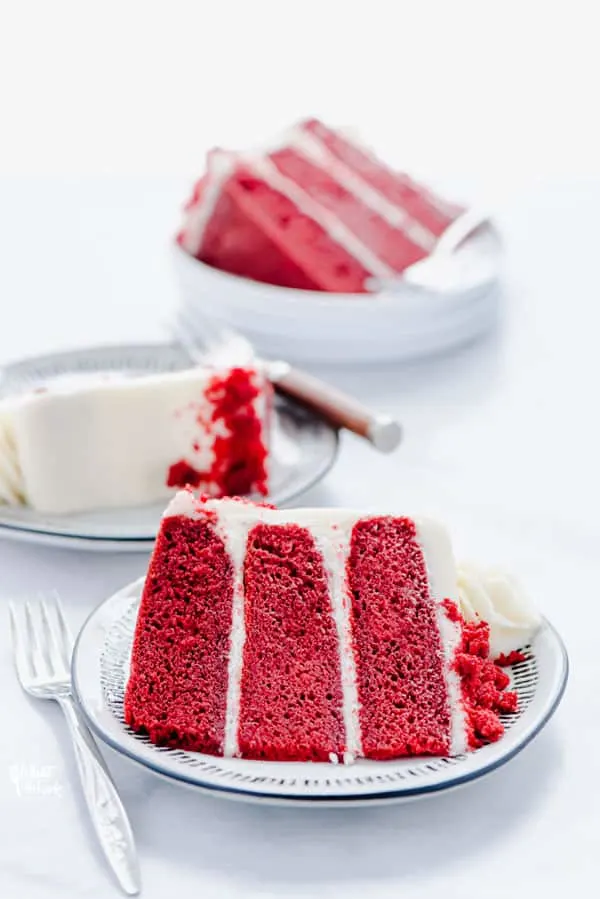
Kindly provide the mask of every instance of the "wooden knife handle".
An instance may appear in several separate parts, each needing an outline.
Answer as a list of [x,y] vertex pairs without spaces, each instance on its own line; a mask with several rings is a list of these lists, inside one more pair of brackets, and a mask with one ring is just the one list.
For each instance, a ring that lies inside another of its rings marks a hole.
[[396,449],[402,439],[402,428],[396,420],[389,416],[373,412],[357,400],[313,376],[294,368],[285,362],[274,362],[269,364],[269,376],[277,391],[290,397],[311,408],[336,427],[346,429],[367,440],[380,452],[389,453]]

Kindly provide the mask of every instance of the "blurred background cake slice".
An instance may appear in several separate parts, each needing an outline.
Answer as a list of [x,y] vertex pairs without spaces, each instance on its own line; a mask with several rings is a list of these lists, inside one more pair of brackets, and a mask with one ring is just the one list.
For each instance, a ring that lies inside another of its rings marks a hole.
[[343,132],[334,130],[313,118],[294,126],[268,148],[253,152],[213,151],[207,155],[207,170],[187,203],[178,242],[188,253],[208,264],[229,273],[285,287],[344,293],[366,293],[378,284],[398,277],[405,269],[430,255],[443,232],[464,210],[435,196],[432,192],[381,162],[371,151]]
[[147,504],[167,498],[178,488],[190,486],[212,496],[268,493],[269,424],[272,387],[260,370],[250,367],[218,370],[196,367],[182,371],[138,377],[96,375],[51,382],[45,387],[0,401],[0,503],[29,505],[42,512],[61,513]]

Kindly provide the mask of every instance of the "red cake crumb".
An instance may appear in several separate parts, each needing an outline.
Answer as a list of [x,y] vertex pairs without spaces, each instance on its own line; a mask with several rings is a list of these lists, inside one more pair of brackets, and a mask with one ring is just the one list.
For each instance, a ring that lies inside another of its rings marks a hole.
[[524,654],[516,650],[514,650],[507,654],[501,654],[494,660],[496,665],[503,667],[511,666],[525,661],[526,657]]
[[147,734],[154,743],[222,755],[226,712],[227,674],[233,591],[232,566],[223,544],[207,521],[174,517],[163,521],[144,588],[133,645],[131,672],[124,703],[125,720],[134,730]]
[[449,599],[445,599],[444,604],[449,619],[461,625],[462,633],[461,644],[455,658],[455,667],[461,679],[462,695],[468,726],[468,743],[471,748],[477,748],[487,742],[498,741],[505,729],[497,716],[502,713],[513,713],[517,711],[518,701],[517,693],[505,690],[511,681],[508,675],[493,661],[489,659],[489,625],[484,621],[466,622],[455,603]]
[[[199,422],[210,430],[217,424],[223,426],[223,433],[218,433],[213,444],[213,459],[210,469],[201,472],[185,459],[178,460],[167,469],[166,484],[170,487],[186,487],[210,489],[212,495],[218,497],[256,492],[264,495],[268,494],[267,473],[267,458],[268,454],[262,422],[255,408],[255,402],[263,390],[269,391],[269,385],[258,382],[254,371],[242,368],[235,368],[230,370],[226,376],[216,375],[212,378],[206,390],[206,397],[213,405],[210,422],[199,416]],[[267,404],[272,400],[268,393]]]
[[450,750],[450,716],[444,672],[444,657],[433,604],[429,595],[427,572],[413,521],[405,518],[374,518],[358,521],[353,530],[347,567],[355,648],[363,748],[366,758],[382,759],[423,754],[447,755]]
[[258,524],[249,533],[244,567],[246,640],[244,648],[240,706],[239,749],[243,757],[255,759],[328,761],[331,751],[341,755],[345,750],[342,708],[342,692],[336,628],[332,618],[328,582],[322,558],[309,531],[296,525],[274,526]]
[[228,435],[217,437],[214,446],[214,459],[208,480],[217,484],[224,496],[249,493],[253,490],[263,495],[268,493],[266,468],[267,450],[263,440],[261,421],[257,414],[254,403],[261,393],[254,372],[241,368],[231,369],[226,379],[215,375],[206,392],[207,397],[214,405],[212,420],[223,422]]
[[187,461],[182,459],[169,467],[167,479],[167,486],[184,488],[188,486],[194,488],[198,487],[203,479],[203,475],[192,467]]

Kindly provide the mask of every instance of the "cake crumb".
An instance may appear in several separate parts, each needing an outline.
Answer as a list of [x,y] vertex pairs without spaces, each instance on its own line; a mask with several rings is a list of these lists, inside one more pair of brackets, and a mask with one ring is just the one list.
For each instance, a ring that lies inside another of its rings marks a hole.
[[494,660],[496,665],[503,667],[506,667],[526,661],[526,656],[518,650],[514,650],[506,654],[503,653]]

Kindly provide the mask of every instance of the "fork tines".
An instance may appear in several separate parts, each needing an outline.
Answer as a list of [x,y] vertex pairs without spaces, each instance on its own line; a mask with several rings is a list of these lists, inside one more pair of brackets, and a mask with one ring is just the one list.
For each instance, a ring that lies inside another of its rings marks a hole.
[[24,686],[34,681],[41,681],[45,679],[61,679],[68,680],[70,676],[70,662],[73,640],[57,594],[46,596],[40,596],[37,600],[27,601],[23,603],[9,602],[9,609],[11,633],[15,663],[19,678]]

